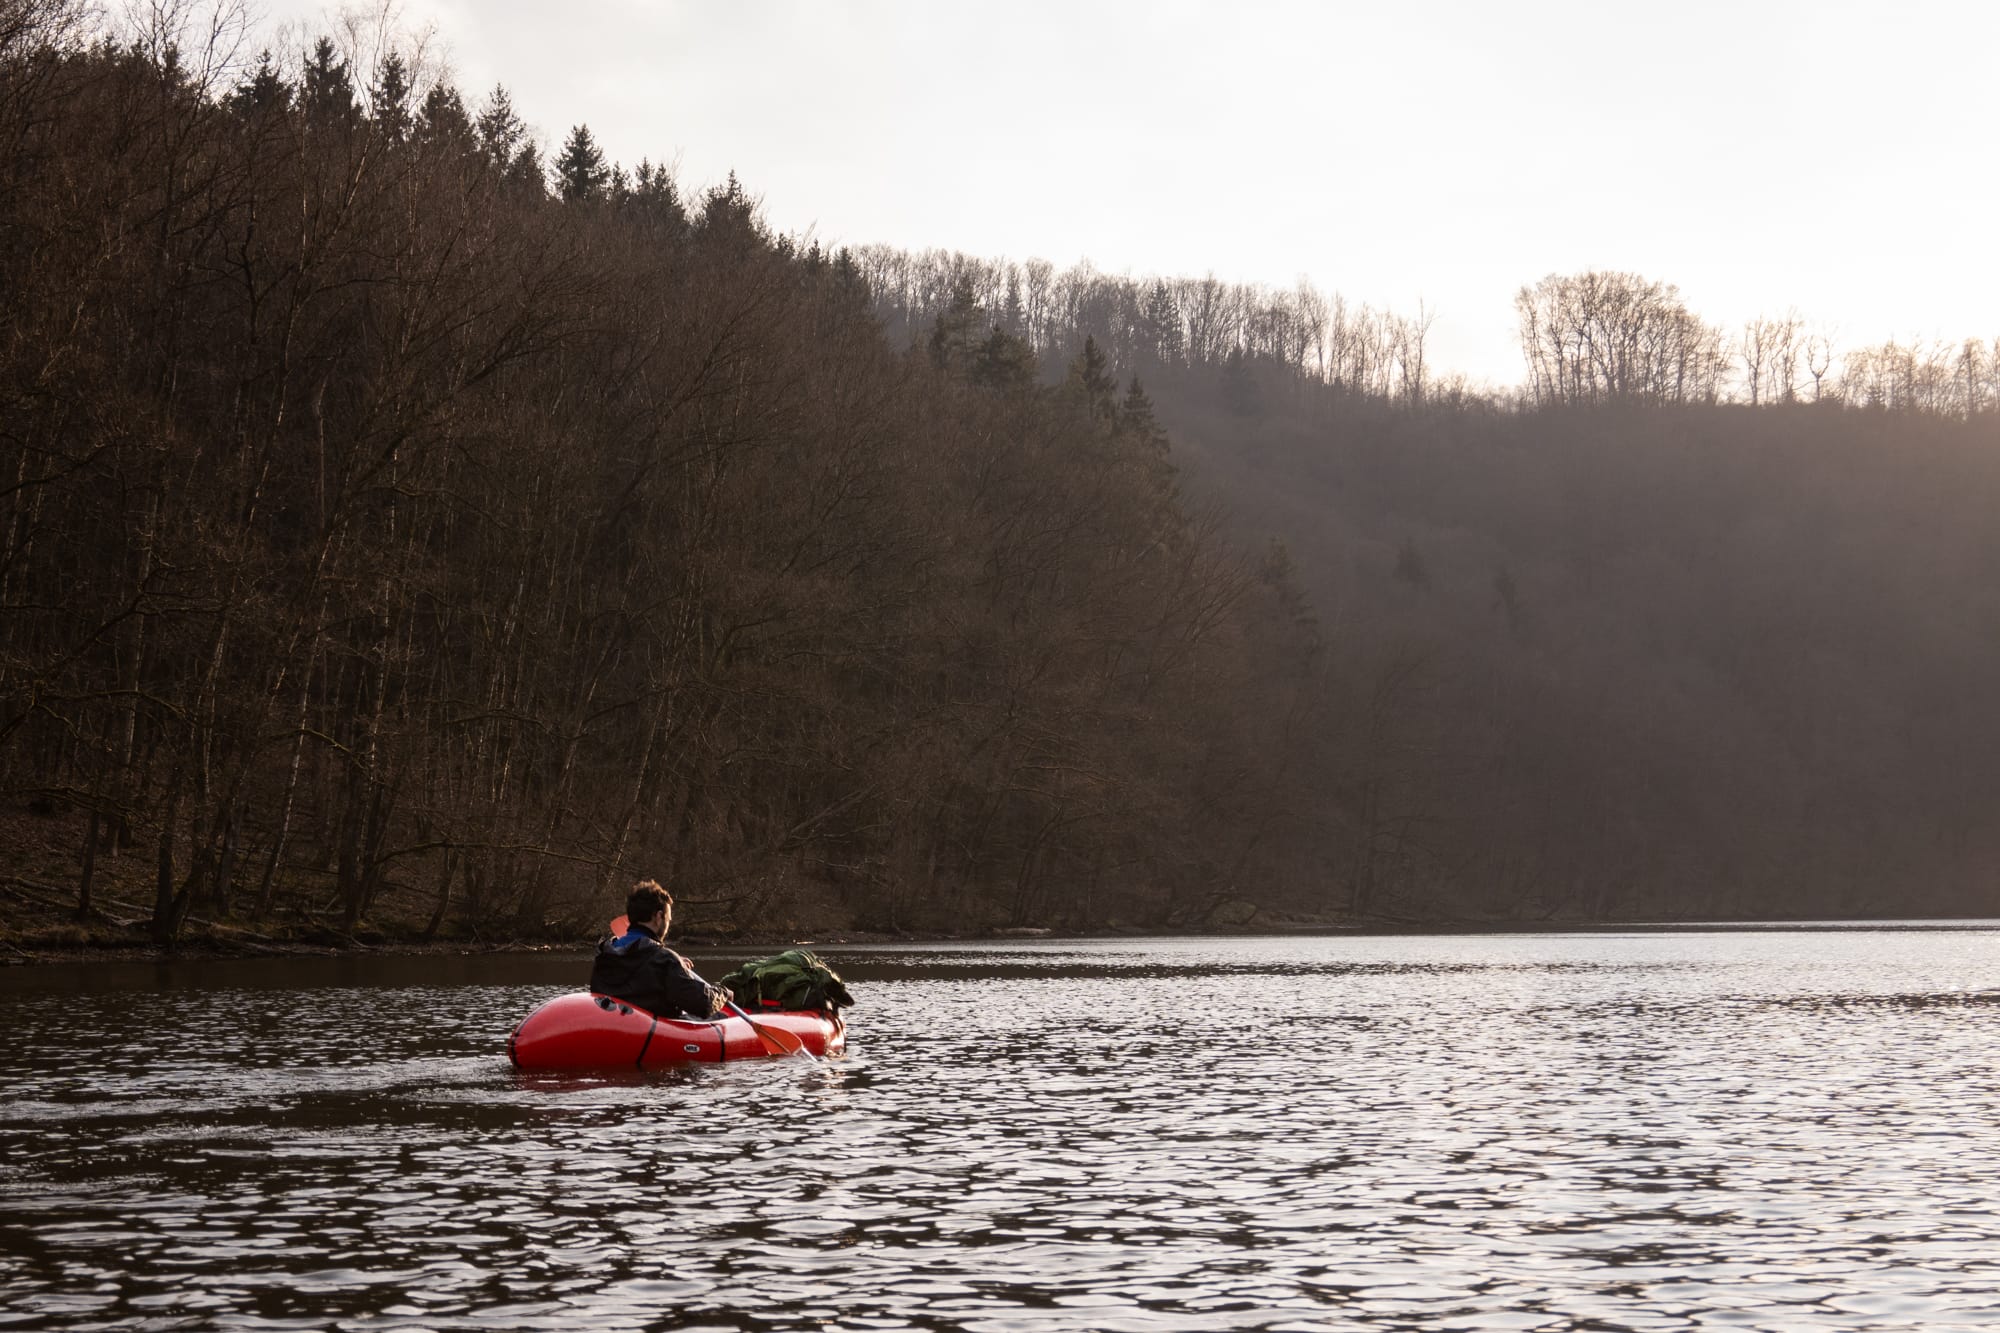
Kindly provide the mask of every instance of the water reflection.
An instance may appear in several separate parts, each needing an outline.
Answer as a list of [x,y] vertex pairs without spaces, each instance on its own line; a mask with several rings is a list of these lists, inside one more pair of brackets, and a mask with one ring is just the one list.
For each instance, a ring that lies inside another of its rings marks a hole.
[[78,996],[12,976],[0,998],[0,1328],[892,1328],[1003,1330],[1442,1328],[1606,1329],[1967,1327],[2000,1319],[2000,1224],[1990,1200],[2000,1087],[2000,933],[1889,933],[1116,942],[844,951],[835,960],[860,995],[849,1058],[816,1067],[776,1060],[638,1074],[520,1076],[500,1048],[510,1022],[581,971],[577,958],[455,959],[453,976],[402,960],[345,960],[324,969],[212,968],[203,986],[172,972]]

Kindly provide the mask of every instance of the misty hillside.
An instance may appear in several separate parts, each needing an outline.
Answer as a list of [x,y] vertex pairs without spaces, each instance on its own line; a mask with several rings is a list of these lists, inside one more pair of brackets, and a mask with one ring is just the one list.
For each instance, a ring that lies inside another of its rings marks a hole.
[[[1279,540],[1328,642],[1328,731],[1338,777],[1316,797],[1331,823],[1340,882],[1357,909],[1538,916],[1701,916],[1991,912],[2000,902],[2000,836],[1985,816],[2000,788],[2000,712],[1986,687],[2000,667],[2000,388],[1991,351],[1975,343],[1924,358],[1899,348],[1857,349],[1832,368],[1799,337],[1747,387],[1729,339],[1667,302],[1656,351],[1611,374],[1548,356],[1543,390],[1500,399],[1423,379],[1420,329],[1367,310],[1311,328],[1293,294],[1235,290],[1234,334],[1197,356],[1184,313],[1215,283],[1109,280],[1085,272],[1048,278],[1083,324],[1029,328],[1056,356],[1077,337],[1101,338],[1153,394],[1190,492],[1225,504],[1240,540]],[[1015,310],[1008,267],[934,254],[904,260],[920,276],[899,290],[985,291],[1002,326]],[[883,302],[892,325],[921,340],[922,302]],[[1630,282],[1623,289],[1656,299],[1668,289]]]
[[1987,815],[2000,784],[2000,714],[1988,685],[2000,663],[2000,540],[1990,519],[2000,498],[2000,433],[1992,426],[1809,407],[1602,410],[1241,424],[1189,394],[1168,409],[1214,487],[1237,505],[1245,526],[1282,534],[1345,662],[1365,680],[1413,663],[1414,680],[1394,726],[1413,774],[1397,808],[1429,830],[1420,840],[1455,897],[1497,882],[1559,910],[1653,914],[1987,912],[1996,904],[2000,838]]

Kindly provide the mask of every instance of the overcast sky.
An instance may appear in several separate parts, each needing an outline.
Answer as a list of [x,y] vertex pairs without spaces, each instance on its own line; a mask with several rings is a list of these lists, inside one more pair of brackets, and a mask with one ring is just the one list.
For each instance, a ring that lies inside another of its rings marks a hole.
[[[1278,0],[958,3],[954,0],[405,0],[397,19],[406,34],[431,28],[470,104],[498,81],[551,150],[581,122],[617,161],[669,160],[690,194],[736,172],[776,229],[839,244],[885,243],[1068,265],[1086,258],[1107,273],[1194,275],[1287,286],[1304,276],[1323,290],[1401,312],[1434,310],[1433,363],[1501,384],[1521,378],[1511,297],[1548,273],[1619,268],[1677,284],[1694,311],[1725,327],[1794,308],[1845,344],[2000,334],[2000,3],[1938,0],[1383,0],[1370,4]],[[327,27],[332,10],[315,0],[264,0],[267,26]]]

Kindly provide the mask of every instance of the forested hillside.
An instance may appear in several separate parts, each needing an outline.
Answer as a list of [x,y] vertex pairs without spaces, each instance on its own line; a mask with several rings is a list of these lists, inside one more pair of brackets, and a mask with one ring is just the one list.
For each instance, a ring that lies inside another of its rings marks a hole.
[[1311,907],[1324,887],[1307,812],[1291,800],[1319,742],[1303,725],[1319,644],[1281,573],[1242,556],[1178,490],[1150,404],[1085,347],[1054,386],[1004,337],[907,352],[887,342],[854,264],[769,234],[735,182],[684,203],[666,172],[613,170],[580,127],[547,168],[498,89],[473,108],[390,53],[363,79],[333,42],[241,74],[206,60],[198,31],[112,42],[65,23],[67,6],[35,5],[0,37],[0,467],[0,779],[7,795],[75,828],[65,884],[86,913],[107,878],[145,873],[154,936],[171,941],[190,917],[361,927],[393,905],[439,932],[577,931],[603,919],[636,874],[667,880],[695,929],[784,929],[796,921],[894,929],[1201,921],[1234,897]]
[[2000,911],[2000,832],[1989,818],[2000,776],[2000,534],[2000,342],[1842,348],[1794,319],[1760,320],[1735,333],[1703,323],[1667,285],[1626,274],[1559,275],[1523,286],[1519,301],[1526,382],[1516,394],[1474,393],[1427,364],[1424,322],[1316,295],[1183,278],[1138,280],[948,254],[863,253],[888,323],[907,340],[968,299],[1033,341],[1051,366],[1089,336],[1142,377],[1174,439],[1191,490],[1224,500],[1241,541],[1279,540],[1326,637],[1330,785],[1317,793],[1335,897],[1357,913],[1544,918],[1973,913]]
[[1521,289],[1524,387],[1499,395],[1441,373],[1426,354],[1428,319],[1347,306],[1335,296],[874,249],[830,252],[771,232],[737,181],[687,197],[667,170],[610,164],[581,125],[547,158],[498,88],[470,101],[415,60],[328,41],[245,68],[199,28],[103,35],[64,0],[24,0],[0,29],[0,798],[45,820],[61,864],[31,877],[82,915],[142,882],[150,933],[169,943],[194,919],[353,932],[383,920],[436,935],[575,932],[603,919],[635,875],[667,880],[695,929],[1196,926],[1271,919],[1512,920],[1994,911],[2000,838],[1985,814],[2000,783],[2000,528],[2000,363],[1991,347],[1838,349],[1792,319],[1714,330],[1658,283],[1619,273],[1552,277]]

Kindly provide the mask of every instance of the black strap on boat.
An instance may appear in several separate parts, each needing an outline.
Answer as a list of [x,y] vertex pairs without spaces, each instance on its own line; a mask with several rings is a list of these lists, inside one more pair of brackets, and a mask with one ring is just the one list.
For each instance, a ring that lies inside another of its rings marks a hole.
[[658,1020],[655,1015],[635,1060],[635,1067],[642,1068],[644,1056],[658,1027]]

